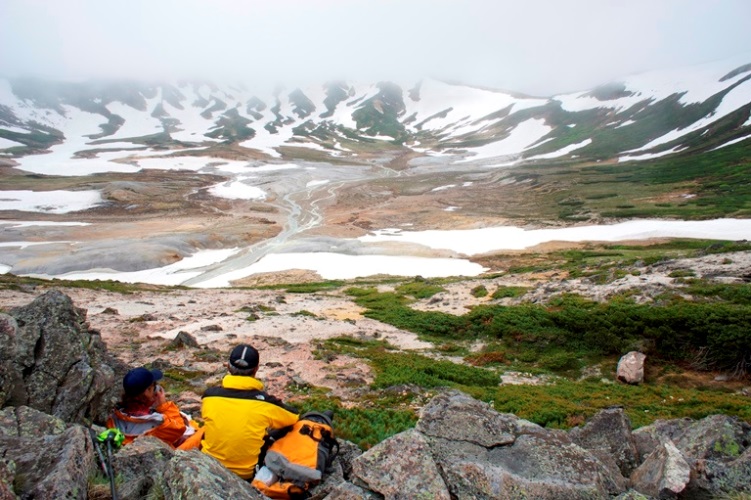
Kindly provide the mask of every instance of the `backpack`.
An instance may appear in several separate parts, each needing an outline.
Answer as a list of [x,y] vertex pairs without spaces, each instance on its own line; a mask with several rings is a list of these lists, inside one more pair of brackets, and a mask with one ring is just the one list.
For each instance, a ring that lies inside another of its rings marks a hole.
[[323,474],[333,461],[339,450],[339,445],[334,436],[331,419],[331,412],[320,413],[310,412],[305,414],[292,426],[285,429],[285,433],[271,442],[259,463],[259,468],[251,484],[268,498],[294,500],[307,498],[309,489],[320,483]]

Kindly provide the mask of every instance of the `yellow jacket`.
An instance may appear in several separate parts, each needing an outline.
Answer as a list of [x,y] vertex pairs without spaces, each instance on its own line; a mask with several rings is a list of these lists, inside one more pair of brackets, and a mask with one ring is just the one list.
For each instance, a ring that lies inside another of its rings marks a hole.
[[263,392],[263,383],[254,377],[246,376],[226,375],[222,381],[222,386],[210,388],[204,393],[202,403],[202,417],[204,421],[204,435],[202,443],[202,451],[214,457],[226,467],[245,479],[253,477],[254,471],[267,429],[276,429],[292,425],[299,419],[294,409],[285,405],[277,398]]

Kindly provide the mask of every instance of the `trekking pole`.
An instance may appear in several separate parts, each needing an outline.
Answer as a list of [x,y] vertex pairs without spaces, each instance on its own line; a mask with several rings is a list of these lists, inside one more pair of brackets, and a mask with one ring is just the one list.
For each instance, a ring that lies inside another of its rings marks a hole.
[[112,467],[112,445],[114,438],[113,433],[108,433],[106,440],[107,447],[108,463],[110,484],[111,494],[112,500],[117,500],[115,484],[115,479]]
[[98,443],[99,441],[96,434],[94,430],[90,428],[89,430],[92,439],[92,443],[98,457],[101,468],[105,476],[109,477],[109,472],[107,467],[107,463],[104,456]]
[[106,444],[107,448],[107,458],[106,463],[107,473],[110,483],[111,496],[113,500],[117,500],[115,481],[115,477],[112,465],[112,450],[114,444],[118,449],[126,437],[117,429],[108,429],[97,435],[97,440]]

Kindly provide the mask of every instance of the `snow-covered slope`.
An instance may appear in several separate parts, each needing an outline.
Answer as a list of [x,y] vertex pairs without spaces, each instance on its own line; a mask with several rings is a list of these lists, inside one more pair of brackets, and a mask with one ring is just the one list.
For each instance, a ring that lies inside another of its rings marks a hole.
[[90,162],[97,162],[97,170],[134,171],[141,159],[165,154],[165,150],[180,150],[183,155],[219,144],[233,144],[260,158],[290,158],[313,151],[339,159],[358,154],[361,147],[380,140],[387,148],[409,148],[428,155],[454,155],[456,163],[506,164],[524,161],[546,162],[572,159],[632,161],[683,152],[715,149],[730,144],[745,144],[751,132],[751,54],[700,66],[640,74],[584,92],[539,98],[430,80],[405,85],[388,82],[365,84],[338,81],[311,88],[256,92],[242,86],[219,86],[204,82],[157,84],[134,82],[44,82],[33,80],[0,80],[0,155],[14,157],[25,171],[72,174]]

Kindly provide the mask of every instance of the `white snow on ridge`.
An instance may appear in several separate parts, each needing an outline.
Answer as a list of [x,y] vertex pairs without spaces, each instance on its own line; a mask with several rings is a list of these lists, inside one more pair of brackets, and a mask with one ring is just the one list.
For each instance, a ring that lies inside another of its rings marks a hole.
[[14,210],[30,212],[37,212],[57,214],[61,214],[89,209],[104,202],[99,191],[64,191],[60,190],[52,191],[22,191],[0,191],[0,210]]
[[449,84],[429,79],[422,82],[419,93],[420,101],[414,101],[410,99],[406,88],[404,98],[406,109],[405,116],[417,115],[413,126],[422,122],[432,116],[450,109],[445,117],[435,117],[426,122],[423,128],[434,130],[440,130],[446,127],[460,125],[461,127],[451,133],[452,137],[477,130],[482,127],[482,123],[473,123],[490,114],[512,106],[511,113],[521,110],[546,104],[548,100],[531,98],[525,99],[519,99],[505,93]]
[[668,150],[660,152],[654,153],[649,153],[640,155],[626,156],[622,156],[617,159],[619,163],[623,162],[632,161],[642,161],[657,158],[671,154],[682,150],[683,149],[673,148]]
[[703,118],[684,128],[671,131],[666,134],[651,141],[640,148],[624,152],[627,153],[649,150],[659,145],[670,142],[690,133],[701,129],[737,110],[739,108],[751,102],[751,80],[747,80],[733,89],[724,96],[721,102],[713,112]]
[[751,138],[751,134],[744,136],[727,142],[719,146],[712,149],[711,151],[717,150],[737,143],[745,140],[749,138]]
[[14,147],[23,146],[23,144],[18,142],[7,139],[0,137],[0,149],[4,149]]
[[587,95],[589,91],[554,96],[553,100],[560,102],[564,110],[574,112],[598,108],[608,108],[621,112],[640,102],[649,99],[655,103],[675,94],[683,94],[678,101],[684,105],[704,102],[710,97],[727,88],[747,76],[748,72],[742,73],[721,83],[720,79],[735,69],[751,61],[749,54],[732,58],[706,64],[669,70],[657,70],[631,76],[624,80],[625,90],[633,95],[612,100],[602,101]]
[[527,160],[546,159],[558,158],[559,157],[564,156],[577,149],[582,148],[592,143],[592,139],[589,138],[579,143],[569,145],[559,150],[549,153],[541,154],[526,158]]
[[475,148],[470,148],[467,150],[475,155],[460,161],[456,163],[464,163],[489,158],[519,154],[534,144],[552,131],[551,127],[545,124],[544,119],[531,119],[523,122],[518,125],[510,132],[509,136],[499,141]]

